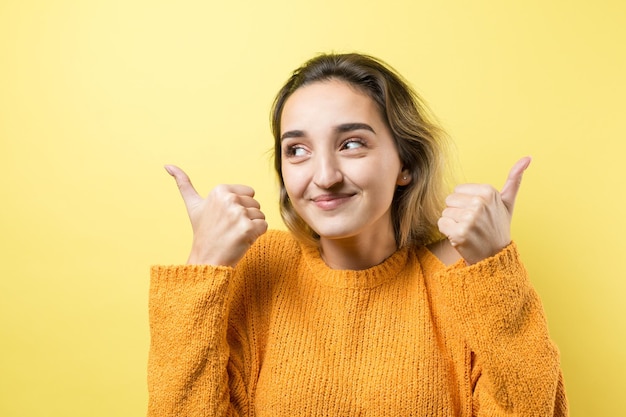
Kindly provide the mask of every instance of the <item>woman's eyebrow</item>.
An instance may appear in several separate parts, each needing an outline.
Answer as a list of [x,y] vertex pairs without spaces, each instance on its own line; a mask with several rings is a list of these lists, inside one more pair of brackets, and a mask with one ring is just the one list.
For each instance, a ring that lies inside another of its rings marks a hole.
[[305,136],[303,131],[301,130],[292,130],[286,132],[281,135],[281,141],[286,139],[289,138],[299,138]]
[[373,132],[371,133],[376,133],[373,128],[369,125],[364,123],[360,123],[354,122],[356,123],[349,123],[341,124],[335,127],[335,131],[339,133],[349,132],[357,130],[367,130]]
[[[371,133],[376,133],[373,128],[369,125],[365,123],[354,122],[352,123],[345,123],[335,126],[334,129],[336,133],[343,133],[350,132],[358,130],[365,130],[373,132]],[[281,141],[290,138],[300,138],[306,136],[305,132],[302,130],[293,130],[285,132],[281,135]]]

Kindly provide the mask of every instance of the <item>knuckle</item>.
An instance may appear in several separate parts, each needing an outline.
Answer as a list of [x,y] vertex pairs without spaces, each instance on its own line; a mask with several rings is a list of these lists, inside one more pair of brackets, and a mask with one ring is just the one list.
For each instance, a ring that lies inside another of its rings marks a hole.
[[219,199],[220,199],[226,194],[225,185],[221,184],[216,186],[210,191],[209,195],[214,198]]
[[494,199],[499,193],[492,185],[486,184],[484,185],[483,185],[481,189],[481,193],[484,197],[486,200],[490,201]]
[[234,217],[240,219],[248,219],[248,214],[247,209],[240,205],[234,204],[233,203],[230,210]]
[[469,226],[466,224],[459,224],[457,231],[455,234],[459,240],[465,241],[466,240],[469,233]]
[[236,194],[229,192],[225,192],[223,195],[223,201],[231,205],[238,205],[238,197]]
[[461,218],[464,223],[469,224],[473,224],[475,221],[478,215],[479,210],[482,206],[475,208],[471,210],[466,210],[462,213]]
[[475,195],[471,197],[470,202],[470,207],[474,208],[478,208],[483,206],[485,203],[485,201],[481,195]]
[[241,233],[249,238],[250,236],[254,236],[254,226],[251,221],[244,221],[241,226]]
[[226,192],[227,188],[228,187],[224,184],[220,184],[216,186],[215,186],[213,190],[214,192],[218,194],[222,194],[222,193]]

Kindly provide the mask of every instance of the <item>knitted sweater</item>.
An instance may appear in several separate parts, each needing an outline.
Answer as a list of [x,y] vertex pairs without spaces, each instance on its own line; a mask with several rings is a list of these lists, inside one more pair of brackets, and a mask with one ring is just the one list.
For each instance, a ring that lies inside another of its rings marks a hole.
[[462,261],[446,268],[427,248],[403,248],[378,265],[364,271],[332,270],[322,261],[316,248],[300,244],[288,232],[268,231],[252,247],[236,268],[207,266],[153,266],[150,294],[149,416],[506,416],[567,416],[567,407],[557,349],[550,340],[542,307],[522,265],[514,243],[495,256],[468,267]]

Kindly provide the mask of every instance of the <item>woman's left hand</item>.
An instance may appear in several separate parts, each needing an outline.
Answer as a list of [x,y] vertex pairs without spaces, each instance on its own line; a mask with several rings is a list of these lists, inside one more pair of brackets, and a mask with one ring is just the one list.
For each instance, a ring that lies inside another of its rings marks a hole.
[[510,226],[516,197],[519,190],[523,174],[531,161],[531,157],[526,157],[519,160],[510,171],[507,179],[500,193],[493,186],[482,184],[465,184],[457,186],[452,194],[446,198],[446,206],[438,223],[439,230],[448,237],[451,244],[465,260],[467,264],[473,264],[496,254],[511,243]]

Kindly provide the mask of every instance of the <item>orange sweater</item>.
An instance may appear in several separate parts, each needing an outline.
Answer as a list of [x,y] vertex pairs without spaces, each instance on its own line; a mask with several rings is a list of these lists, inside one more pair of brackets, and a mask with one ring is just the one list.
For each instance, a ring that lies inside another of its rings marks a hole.
[[542,308],[513,243],[495,256],[469,267],[460,262],[447,268],[426,248],[399,250],[381,264],[364,271],[331,270],[324,264],[315,248],[299,244],[288,232],[269,231],[255,243],[236,268],[205,266],[154,266],[152,272],[150,299],[149,416],[504,416],[567,416],[567,407],[557,349],[550,340]]

